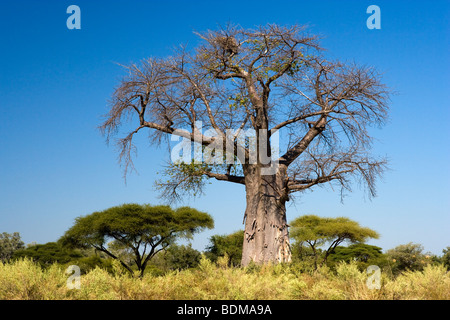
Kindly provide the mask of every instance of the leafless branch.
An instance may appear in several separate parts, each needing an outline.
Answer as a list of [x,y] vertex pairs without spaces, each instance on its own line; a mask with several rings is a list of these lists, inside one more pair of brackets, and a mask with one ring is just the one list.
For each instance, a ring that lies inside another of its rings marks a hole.
[[[134,121],[134,126],[118,139],[119,159],[125,166],[125,176],[129,167],[133,170],[132,155],[135,150],[132,140],[142,129],[149,129],[150,139],[159,144],[164,136],[177,135],[205,146],[222,145],[221,152],[226,153],[226,146],[233,146],[234,156],[245,154],[239,161],[246,165],[251,150],[238,139],[240,133],[248,129],[255,130],[258,136],[260,130],[268,130],[268,138],[259,142],[271,150],[271,136],[278,131],[288,133],[286,147],[278,161],[282,170],[290,172],[288,183],[278,188],[287,188],[289,192],[301,191],[317,185],[338,183],[345,189],[350,189],[350,179],[360,177],[367,187],[371,196],[375,194],[375,180],[382,172],[386,164],[385,160],[374,160],[368,156],[372,141],[368,127],[383,125],[387,119],[389,91],[381,81],[381,75],[372,67],[327,60],[323,56],[318,37],[309,35],[305,26],[290,26],[268,25],[249,30],[231,25],[220,30],[197,33],[204,42],[191,52],[185,46],[175,51],[173,56],[163,59],[150,58],[124,67],[127,74],[115,89],[110,102],[110,108],[100,128],[108,142],[123,129],[125,124]],[[168,194],[174,194],[183,186],[203,183],[202,177],[237,183],[245,183],[243,175],[230,175],[230,166],[224,165],[213,170],[197,170],[193,175],[194,179],[183,176],[163,186]],[[227,137],[227,129],[237,129],[233,135]],[[204,133],[211,128],[216,134],[212,135]],[[255,166],[264,166],[260,161]]]

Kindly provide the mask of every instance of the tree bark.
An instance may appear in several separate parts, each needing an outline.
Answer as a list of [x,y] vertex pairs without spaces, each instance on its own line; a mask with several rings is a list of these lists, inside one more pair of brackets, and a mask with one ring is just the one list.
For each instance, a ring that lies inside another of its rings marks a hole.
[[288,199],[286,186],[287,184],[286,167],[280,167],[275,175],[261,175],[261,167],[257,165],[249,165],[245,169],[246,201],[244,242],[243,247],[241,266],[246,266],[252,261],[257,264],[271,263],[290,262],[291,258],[291,252],[289,243],[288,224],[287,226],[285,203]]

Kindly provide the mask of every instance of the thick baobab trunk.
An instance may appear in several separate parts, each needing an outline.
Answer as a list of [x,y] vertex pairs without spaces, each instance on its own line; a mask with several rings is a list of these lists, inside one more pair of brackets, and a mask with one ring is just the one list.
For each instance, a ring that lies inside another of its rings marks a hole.
[[289,262],[291,258],[288,229],[286,218],[286,214],[285,203],[288,198],[285,190],[286,176],[286,170],[278,170],[278,173],[274,175],[261,175],[260,168],[254,166],[246,169],[245,180],[247,205],[245,213],[245,227],[243,248],[241,265],[246,266],[252,261],[258,264],[269,263]]

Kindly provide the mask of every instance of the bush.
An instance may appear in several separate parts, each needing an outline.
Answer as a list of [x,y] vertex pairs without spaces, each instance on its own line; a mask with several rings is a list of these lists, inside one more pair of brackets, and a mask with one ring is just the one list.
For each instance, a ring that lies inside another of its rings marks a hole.
[[362,243],[355,243],[357,244],[352,244],[346,247],[342,246],[336,247],[329,257],[329,261],[334,263],[342,261],[349,263],[353,261],[357,262],[360,270],[364,270],[370,265],[374,264],[379,265],[373,262],[379,260],[383,257],[382,250],[380,247],[375,246]]
[[408,244],[400,245],[392,249],[387,251],[387,255],[391,263],[392,272],[395,276],[405,271],[421,271],[430,261],[431,255],[422,254],[423,246],[419,244],[409,243]]
[[82,258],[83,256],[79,251],[62,247],[60,244],[53,242],[48,242],[50,243],[32,245],[25,249],[21,249],[14,252],[13,259],[28,258],[38,263],[43,267],[49,266],[55,263],[59,263],[64,264],[76,259]]
[[228,235],[215,235],[210,238],[210,245],[206,249],[206,253],[207,257],[213,261],[217,261],[219,257],[228,256],[228,266],[239,266],[241,262],[242,254],[242,249],[244,237],[244,231],[240,230]]
[[197,250],[193,249],[189,244],[188,246],[182,245],[171,245],[163,254],[165,257],[169,270],[182,270],[192,268],[196,268],[200,262],[201,257],[201,253]]
[[69,265],[76,265],[80,268],[81,274],[86,274],[90,271],[94,270],[96,268],[100,268],[108,272],[112,273],[113,271],[113,260],[109,259],[105,259],[100,257],[96,255],[91,255],[93,256],[84,257],[73,260],[68,263],[64,264],[66,269]]
[[40,265],[35,263],[29,258],[16,260],[12,263],[0,264],[0,299],[5,300],[43,300],[66,299],[66,292],[65,286],[67,277],[61,267],[55,264],[43,270]]
[[429,264],[424,267],[422,272],[409,270],[398,276],[395,280],[390,282],[387,284],[388,292],[387,296],[392,299],[433,300],[450,300],[450,276],[444,265],[433,265]]
[[217,264],[202,256],[197,268],[171,272],[158,276],[148,273],[141,278],[133,277],[121,267],[117,261],[113,261],[110,271],[96,267],[82,275],[79,289],[69,289],[66,284],[69,277],[62,266],[56,264],[43,268],[29,259],[20,259],[10,263],[0,265],[0,299],[75,299],[98,300],[141,299],[152,300],[156,299],[177,300],[196,299],[236,300],[243,299],[253,300],[324,299],[359,299],[434,299],[450,300],[450,274],[443,265],[427,265],[420,271],[407,271],[394,278],[388,277],[382,271],[379,290],[369,288],[366,283],[368,276],[366,272],[359,269],[356,262],[346,263],[342,262],[337,264],[334,271],[324,265],[313,272],[304,273],[298,270],[295,264],[263,265],[255,265],[244,268],[228,267],[227,257],[221,258]]
[[442,263],[446,266],[449,271],[450,269],[450,246],[443,250],[443,255],[440,259]]

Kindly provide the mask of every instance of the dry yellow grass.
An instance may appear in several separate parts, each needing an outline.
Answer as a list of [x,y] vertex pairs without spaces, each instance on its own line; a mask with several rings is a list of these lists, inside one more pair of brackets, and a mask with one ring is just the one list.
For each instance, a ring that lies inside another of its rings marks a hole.
[[340,264],[333,273],[325,267],[313,273],[301,273],[292,266],[274,265],[251,269],[237,268],[228,268],[222,263],[214,264],[203,258],[200,265],[197,269],[169,273],[163,276],[145,275],[143,279],[133,278],[121,271],[119,266],[115,267],[116,272],[112,274],[97,268],[81,276],[80,289],[69,289],[66,284],[68,277],[62,267],[56,265],[44,270],[29,260],[22,260],[0,266],[0,299],[60,300],[65,299],[116,300],[120,299],[145,300],[213,299],[232,300],[246,299],[250,300],[333,299],[359,300],[396,299],[433,299],[450,300],[450,273],[441,265],[429,265],[421,272],[406,272],[394,279],[381,275],[381,289],[369,289],[366,284],[367,276],[365,272],[360,272],[355,264]]

